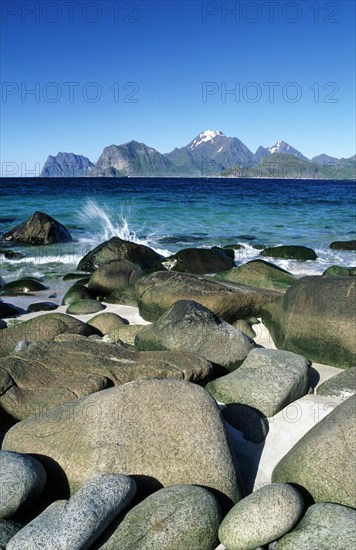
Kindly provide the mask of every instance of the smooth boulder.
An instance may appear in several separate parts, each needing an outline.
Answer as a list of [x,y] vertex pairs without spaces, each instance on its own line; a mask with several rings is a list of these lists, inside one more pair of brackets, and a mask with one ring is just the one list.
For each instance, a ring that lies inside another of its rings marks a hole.
[[130,477],[116,473],[96,475],[86,482],[69,501],[56,501],[47,508],[13,537],[7,545],[7,550],[54,550],[88,550],[114,518],[127,507],[135,495],[136,491],[136,485]]
[[19,309],[15,306],[6,302],[3,302],[0,298],[0,316],[3,317],[15,317],[19,315]]
[[119,387],[111,388],[29,418],[15,425],[6,433],[3,444],[4,449],[43,455],[58,465],[58,476],[65,474],[71,488],[76,490],[87,480],[98,473],[111,472],[120,472],[134,477],[142,496],[163,487],[180,484],[194,484],[204,486],[214,491],[223,505],[230,506],[241,498],[243,493],[239,483],[239,473],[232,453],[219,409],[216,403],[204,388],[188,382],[173,380],[154,379],[137,381]]
[[109,539],[103,544],[99,546],[100,550],[145,550],[149,549],[170,550],[186,550],[190,549],[209,550],[215,550],[217,543],[217,534],[221,516],[220,508],[216,498],[210,492],[203,488],[195,485],[177,485],[161,489],[148,497],[128,512]]
[[303,514],[304,508],[304,501],[298,490],[288,484],[276,483],[266,485],[244,498],[234,506],[223,520],[219,528],[219,540],[230,550],[253,550],[258,547],[273,542],[285,534],[295,526]]
[[0,520],[0,550],[6,550],[6,545],[23,526],[20,523],[9,520]]
[[84,336],[88,336],[97,332],[95,328],[88,325],[68,315],[57,313],[48,313],[22,322],[17,325],[6,328],[1,332],[0,345],[0,356],[4,356],[11,352],[19,341],[25,340],[29,342],[44,340],[52,340],[60,334],[66,333],[79,334]]
[[212,366],[210,362],[190,352],[139,352],[128,350],[122,347],[94,341],[77,335],[62,335],[53,341],[40,341],[27,346],[22,350],[0,359],[0,410],[4,421],[6,416],[9,424],[35,414],[39,414],[54,407],[71,402],[87,395],[103,390],[112,386],[125,384],[134,380],[153,378],[173,378],[201,383],[207,381],[212,373]]
[[99,312],[105,310],[106,306],[98,301],[93,299],[80,299],[82,300],[77,300],[69,304],[66,310],[66,314],[79,315],[85,315]]
[[221,319],[207,308],[194,301],[181,300],[174,303],[169,310],[164,313],[156,323],[144,327],[135,337],[135,346],[141,350],[189,350],[202,356],[209,360],[230,370],[236,369],[255,346],[254,341],[246,335]]
[[47,214],[39,211],[36,211],[30,218],[3,235],[2,239],[8,241],[14,241],[21,244],[38,245],[43,245],[68,242],[72,240],[72,238],[68,230],[59,222]]
[[330,249],[335,250],[346,250],[355,251],[356,249],[356,240],[350,240],[348,241],[335,241],[330,244]]
[[287,271],[273,264],[263,260],[257,259],[246,263],[240,266],[234,267],[228,271],[220,273],[217,273],[216,278],[234,282],[268,289],[281,290],[285,290],[295,282],[296,277]]
[[301,485],[310,493],[316,502],[332,502],[356,508],[356,498],[354,484],[356,453],[355,445],[356,433],[356,397],[352,396],[339,405],[301,438],[297,443],[281,460],[274,469],[272,478],[273,482],[286,482]]
[[95,293],[88,289],[85,285],[80,282],[77,282],[68,289],[64,295],[62,301],[62,305],[68,305],[79,300],[94,299],[95,297]]
[[308,371],[310,363],[303,357],[294,353],[270,349],[253,349],[240,367],[232,373],[212,381],[207,385],[207,389],[217,401],[225,403],[239,403],[255,408],[267,417],[272,417],[289,404],[303,396],[308,392],[309,385],[308,380]]
[[283,246],[269,247],[266,248],[260,252],[260,256],[266,257],[286,259],[291,259],[300,261],[317,260],[317,255],[314,250],[308,247],[297,245],[281,245]]
[[29,511],[34,504],[44,489],[46,482],[46,473],[41,463],[33,457],[9,451],[0,451],[0,472],[1,480],[0,503],[0,519],[10,518],[19,512]]
[[26,277],[10,282],[4,285],[3,289],[5,292],[7,291],[23,293],[35,292],[47,289],[47,287],[41,283],[41,282],[34,278],[29,277]]
[[356,284],[352,278],[342,277],[306,276],[300,279],[290,287],[280,301],[266,305],[262,313],[262,318],[270,333],[277,348],[299,353],[316,362],[342,368],[348,368],[355,365],[356,359],[356,310],[355,306]]
[[307,511],[301,522],[292,531],[281,538],[277,543],[275,547],[276,550],[309,550],[313,549],[324,550],[348,550],[355,546],[356,536],[356,511],[350,508],[330,503],[318,503],[311,506]]
[[123,260],[118,260],[116,261],[112,261],[103,265],[94,271],[91,276],[88,284],[88,288],[97,294],[104,297],[108,296],[117,289],[133,288],[137,280],[146,274],[142,269],[132,262]]
[[129,325],[128,320],[124,319],[119,315],[112,312],[103,312],[96,315],[87,322],[90,325],[94,327],[98,330],[104,335],[108,334],[111,332],[116,331],[119,336],[121,327]]
[[213,280],[212,278],[199,276],[192,274],[168,271],[152,273],[140,279],[135,286],[140,315],[147,321],[155,321],[178,300],[193,300],[208,308],[230,324],[238,319],[259,315],[265,305],[281,298],[282,293],[276,291],[264,289],[222,281]]
[[227,249],[225,250],[218,247],[213,247],[211,248],[188,248],[179,250],[178,252],[164,260],[163,264],[167,269],[179,272],[186,272],[196,274],[204,274],[215,273],[230,269],[235,266],[234,259],[234,252]]
[[330,266],[323,272],[322,276],[331,276],[335,277],[346,276],[356,276],[356,267],[350,267],[334,266]]
[[356,393],[356,367],[353,367],[332,377],[327,380],[321,384],[317,386],[316,390],[316,394],[323,396],[334,397],[341,397],[345,399],[351,396]]
[[87,271],[91,272],[105,264],[112,261],[122,260],[131,262],[145,271],[149,271],[159,269],[163,269],[161,262],[162,256],[147,246],[122,239],[118,237],[112,237],[111,239],[99,245],[85,255],[80,261],[77,267],[77,271]]
[[55,303],[46,301],[44,302],[35,302],[30,304],[27,308],[27,312],[30,313],[44,311],[52,311],[58,308],[58,305]]

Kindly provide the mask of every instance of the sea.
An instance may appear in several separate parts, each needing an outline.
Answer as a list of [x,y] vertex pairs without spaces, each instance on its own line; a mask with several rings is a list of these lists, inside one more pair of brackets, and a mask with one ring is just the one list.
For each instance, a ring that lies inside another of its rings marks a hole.
[[26,219],[37,210],[47,213],[66,226],[73,238],[73,242],[48,246],[16,246],[11,243],[0,243],[0,249],[8,247],[23,254],[24,258],[7,260],[0,252],[0,276],[6,282],[25,276],[34,276],[53,283],[66,273],[74,271],[81,257],[100,243],[115,236],[149,246],[166,257],[185,247],[206,247],[240,244],[244,247],[234,253],[236,266],[258,257],[262,247],[286,244],[312,247],[318,255],[317,260],[304,262],[288,260],[273,260],[276,264],[298,276],[322,274],[329,265],[356,266],[355,252],[330,250],[331,241],[356,239],[356,181],[237,179],[141,178],[3,178],[0,182],[0,236]]

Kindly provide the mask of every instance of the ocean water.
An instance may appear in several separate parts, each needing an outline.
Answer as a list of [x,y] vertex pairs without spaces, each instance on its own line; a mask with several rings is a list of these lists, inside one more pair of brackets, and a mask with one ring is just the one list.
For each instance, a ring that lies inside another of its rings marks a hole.
[[317,261],[301,262],[276,259],[275,263],[297,275],[320,274],[330,265],[356,265],[354,252],[333,252],[328,245],[335,240],[356,239],[356,186],[354,181],[340,181],[196,179],[92,178],[34,178],[12,179],[0,179],[0,236],[27,218],[36,210],[44,211],[65,225],[72,234],[73,242],[44,247],[18,247],[1,242],[0,247],[8,246],[25,254],[25,258],[18,260],[7,260],[0,253],[0,276],[7,281],[26,274],[49,279],[56,278],[75,268],[80,258],[96,245],[115,235],[149,246],[166,256],[182,248],[220,246],[239,242],[244,248],[236,252],[235,263],[240,264],[258,256],[259,252],[255,245],[270,246],[286,244],[311,246],[318,254]]

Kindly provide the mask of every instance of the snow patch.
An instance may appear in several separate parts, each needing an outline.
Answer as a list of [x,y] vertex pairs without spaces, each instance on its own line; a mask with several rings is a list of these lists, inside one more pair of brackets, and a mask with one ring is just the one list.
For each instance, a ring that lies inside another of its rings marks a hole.
[[212,141],[215,137],[225,135],[220,131],[216,131],[208,130],[198,134],[200,135],[196,138],[195,138],[191,146],[191,150],[192,149],[196,147],[205,142]]

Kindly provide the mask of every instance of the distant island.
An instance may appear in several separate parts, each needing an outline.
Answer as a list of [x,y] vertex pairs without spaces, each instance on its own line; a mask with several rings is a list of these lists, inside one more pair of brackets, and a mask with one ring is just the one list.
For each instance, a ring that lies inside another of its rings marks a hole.
[[235,137],[228,137],[220,131],[205,130],[185,146],[164,154],[142,143],[134,141],[119,145],[106,146],[95,164],[84,156],[72,153],[59,153],[55,156],[49,155],[39,177],[194,177],[252,178],[305,179],[329,179],[333,180],[356,179],[356,155],[340,159],[323,154],[309,159],[296,149],[284,141],[279,141],[271,147],[260,147],[253,154],[242,141]]

